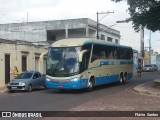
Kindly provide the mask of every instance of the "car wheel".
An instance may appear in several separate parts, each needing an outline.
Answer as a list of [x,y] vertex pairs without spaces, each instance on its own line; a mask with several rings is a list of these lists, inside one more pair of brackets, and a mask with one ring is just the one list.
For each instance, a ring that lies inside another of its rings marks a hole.
[[30,83],[27,88],[27,92],[32,92],[32,85]]

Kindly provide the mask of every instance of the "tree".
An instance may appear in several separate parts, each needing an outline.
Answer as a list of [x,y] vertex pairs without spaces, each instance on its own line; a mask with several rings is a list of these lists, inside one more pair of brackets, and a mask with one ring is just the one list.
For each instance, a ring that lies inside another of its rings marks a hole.
[[[133,22],[133,26],[136,31],[139,31],[140,26],[146,27],[148,29],[153,31],[154,32],[158,30],[160,30],[160,0],[127,0],[127,4],[129,5],[129,8],[128,8],[130,16],[132,16],[128,20]],[[117,2],[124,1],[122,0],[113,0],[111,1]]]

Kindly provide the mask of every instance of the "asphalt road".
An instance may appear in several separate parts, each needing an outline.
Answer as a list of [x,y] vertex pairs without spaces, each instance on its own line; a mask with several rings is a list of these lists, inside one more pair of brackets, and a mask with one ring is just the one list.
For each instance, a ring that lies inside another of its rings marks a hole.
[[143,73],[141,78],[137,77],[137,75],[133,77],[133,79],[128,81],[126,84],[122,85],[115,84],[102,86],[100,87],[96,87],[93,92],[77,91],[71,91],[61,92],[53,90],[46,90],[40,89],[42,90],[36,90],[30,93],[24,92],[8,93],[0,94],[0,111],[66,111],[73,108],[77,106],[104,96],[114,94],[118,94],[118,93],[123,91],[127,92],[126,89],[131,89],[140,84],[145,83],[160,77],[160,71],[156,71],[158,72],[151,72]]

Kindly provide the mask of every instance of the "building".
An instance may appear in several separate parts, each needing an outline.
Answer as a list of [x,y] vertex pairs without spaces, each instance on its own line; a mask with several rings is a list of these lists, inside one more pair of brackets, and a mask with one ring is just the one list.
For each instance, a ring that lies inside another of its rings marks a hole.
[[[144,63],[144,65],[150,64],[151,61],[151,64],[156,64],[160,70],[160,54],[156,53],[158,52],[151,51],[150,55],[149,56],[149,51],[145,50]],[[152,60],[149,60],[150,59]],[[150,61],[150,62],[149,63],[149,61]]]
[[[0,87],[5,85],[6,84],[12,79],[13,79],[13,75],[11,74],[13,70],[14,66],[15,66],[18,68],[19,72],[33,70],[39,70],[39,60],[41,53],[42,53],[46,51],[45,46],[39,45],[34,45],[33,43],[24,41],[17,41],[19,40],[14,41],[10,40],[0,39],[0,74],[1,72],[0,79]],[[44,68],[43,73],[45,73],[45,64],[46,58],[44,58]]]
[[[46,58],[43,59],[42,65],[44,69],[39,69],[41,64],[39,64],[40,62],[40,57],[41,53],[45,52],[47,47],[48,47],[49,43],[52,43],[57,40],[67,38],[96,38],[97,34],[97,22],[87,18],[82,18],[80,19],[56,20],[50,21],[31,22],[4,24],[0,24],[0,67],[1,65],[0,74],[1,72],[0,81],[0,87],[3,86],[9,82],[13,77],[11,73],[14,66],[17,66],[19,72],[31,70],[39,70],[43,73],[45,73],[45,64]],[[115,43],[120,44],[120,32],[116,30],[101,24],[99,24],[99,36],[101,40],[109,41]]]
[[[79,18],[81,19],[76,19],[60,20],[46,21],[34,22],[30,22],[6,24],[0,24],[0,38],[4,39],[15,40],[21,40],[33,42],[42,41],[50,41],[52,42],[60,39],[71,38],[86,38],[84,37],[91,38],[96,38],[97,34],[97,22],[87,18]],[[116,30],[106,26],[102,24],[99,24],[99,36],[101,40],[104,40],[119,44],[120,44],[120,32]]]

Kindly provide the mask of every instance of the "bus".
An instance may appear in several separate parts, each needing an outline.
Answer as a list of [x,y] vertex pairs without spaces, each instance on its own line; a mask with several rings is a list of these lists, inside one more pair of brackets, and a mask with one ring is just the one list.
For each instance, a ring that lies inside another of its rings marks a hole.
[[46,68],[46,86],[49,90],[50,89],[71,90],[82,89],[86,88],[88,91],[92,91],[93,87],[96,86],[113,83],[117,82],[121,84],[125,83],[128,80],[132,78],[133,74],[133,51],[131,47],[119,45],[114,43],[108,42],[102,40],[98,40],[91,38],[78,38],[72,39],[74,38],[70,39],[65,39],[54,42],[48,49],[47,61]]

